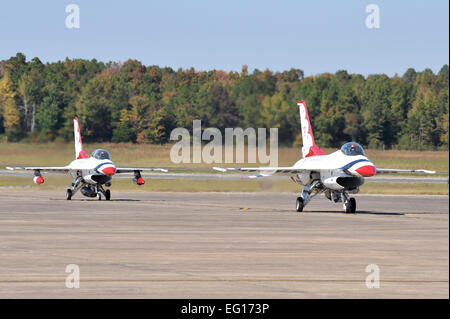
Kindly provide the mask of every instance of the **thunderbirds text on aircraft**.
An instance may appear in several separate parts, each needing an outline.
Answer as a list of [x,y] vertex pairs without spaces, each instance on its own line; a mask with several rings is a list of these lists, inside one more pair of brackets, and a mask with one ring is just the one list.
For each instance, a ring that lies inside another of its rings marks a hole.
[[103,149],[96,149],[90,157],[84,152],[79,128],[78,119],[74,117],[75,156],[76,159],[67,166],[61,167],[7,167],[7,169],[14,170],[30,170],[34,171],[34,177],[33,181],[37,184],[44,184],[44,179],[41,174],[42,171],[65,173],[70,173],[73,178],[72,186],[67,189],[66,196],[67,200],[71,200],[72,197],[79,189],[85,197],[97,197],[100,201],[102,193],[107,201],[111,199],[111,193],[109,189],[105,190],[102,185],[110,187],[113,175],[123,173],[134,173],[133,181],[138,185],[143,185],[145,182],[141,175],[141,171],[158,171],[167,172],[167,169],[157,168],[130,168],[116,167],[112,161],[109,153]]
[[345,212],[353,214],[356,210],[356,200],[348,195],[350,193],[357,193],[359,189],[364,183],[364,178],[373,176],[377,174],[403,172],[415,173],[414,172],[435,174],[435,171],[421,170],[389,169],[384,169],[376,168],[374,164],[367,158],[361,145],[355,142],[350,142],[343,145],[340,150],[328,155],[325,154],[315,143],[306,105],[305,101],[298,102],[300,115],[303,144],[302,150],[303,158],[290,167],[265,167],[243,168],[224,168],[214,167],[215,170],[224,172],[234,170],[245,172],[260,172],[257,175],[249,176],[251,178],[266,177],[276,175],[281,175],[288,176],[295,182],[302,185],[303,189],[301,195],[297,198],[296,205],[296,210],[300,213],[315,195],[322,193],[330,200],[337,202],[343,202],[344,206]]

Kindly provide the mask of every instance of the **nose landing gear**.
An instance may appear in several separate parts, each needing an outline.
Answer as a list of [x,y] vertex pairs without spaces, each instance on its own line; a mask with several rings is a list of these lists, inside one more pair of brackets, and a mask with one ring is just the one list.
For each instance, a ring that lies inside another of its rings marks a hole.
[[102,198],[102,193],[105,197],[105,200],[109,201],[111,197],[111,193],[109,189],[105,191],[102,186],[103,185],[97,184],[97,194],[98,200],[101,200]]
[[350,213],[354,214],[356,211],[356,202],[355,198],[351,197],[351,199],[346,192],[343,192],[344,202],[344,209],[346,213]]

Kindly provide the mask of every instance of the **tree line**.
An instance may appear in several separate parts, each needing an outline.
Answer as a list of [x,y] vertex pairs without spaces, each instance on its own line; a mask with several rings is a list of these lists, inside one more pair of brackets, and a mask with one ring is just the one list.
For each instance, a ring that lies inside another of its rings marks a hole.
[[131,59],[123,63],[110,62],[106,63],[95,60],[73,59],[44,64],[36,57],[28,62],[22,53],[0,62],[0,140],[37,142],[58,141],[73,141],[73,116],[79,117],[84,142],[101,142],[168,143],[172,129],[179,127],[192,128],[193,119],[201,119],[203,128],[214,127],[223,130],[227,127],[278,128],[279,141],[281,145],[301,144],[301,139],[297,100],[306,99],[317,145],[324,147],[338,147],[347,141],[354,140],[369,148],[425,149],[449,149],[449,65],[444,65],[436,75],[429,68],[419,72],[410,67],[403,75],[388,76],[384,74],[375,74],[365,77],[359,74],[350,74],[344,70],[305,77],[302,70],[296,69],[280,72],[254,70],[251,74],[245,64],[240,72],[226,72],[221,70],[197,71],[192,68],[174,70],[170,67],[146,66],[139,61]]

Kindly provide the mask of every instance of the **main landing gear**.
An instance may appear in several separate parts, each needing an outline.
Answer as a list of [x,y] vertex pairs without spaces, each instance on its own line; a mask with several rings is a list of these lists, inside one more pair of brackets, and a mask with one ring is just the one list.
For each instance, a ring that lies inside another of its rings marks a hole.
[[109,189],[105,190],[104,189],[101,184],[94,185],[86,183],[82,181],[82,177],[79,176],[72,181],[72,186],[67,189],[66,194],[66,200],[70,200],[79,189],[83,195],[87,197],[97,197],[98,200],[102,200],[102,194],[108,202],[111,198],[111,193]]
[[72,196],[81,188],[82,177],[81,176],[77,176],[77,177],[73,179],[71,187],[67,189],[66,194],[66,198],[67,200],[71,200]]
[[308,204],[310,200],[320,192],[315,188],[317,187],[319,183],[318,181],[315,181],[308,186],[304,186],[302,192],[301,196],[297,198],[296,203],[296,211],[298,212],[302,212],[304,207]]
[[296,201],[296,211],[298,212],[302,212],[304,207],[304,201],[302,197],[298,197]]
[[324,192],[326,197],[330,200],[336,203],[339,202],[343,202],[343,206],[345,213],[349,213],[354,214],[356,211],[356,202],[355,198],[349,196],[346,191],[333,191],[329,189],[323,189],[319,183],[315,181],[310,186],[304,186],[301,194],[296,200],[296,212],[302,212],[304,208],[309,202],[313,197],[322,192]]

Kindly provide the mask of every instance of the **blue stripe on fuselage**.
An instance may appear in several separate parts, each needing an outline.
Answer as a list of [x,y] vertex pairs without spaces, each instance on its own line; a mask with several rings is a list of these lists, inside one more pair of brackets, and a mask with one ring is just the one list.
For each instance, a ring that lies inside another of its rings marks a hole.
[[360,162],[371,162],[367,159],[360,159],[349,163],[341,168],[343,170],[347,170],[353,166],[354,165]]
[[114,163],[112,162],[103,162],[105,163],[101,163],[94,168],[94,170],[98,172],[98,169],[104,165],[109,164],[114,165]]

